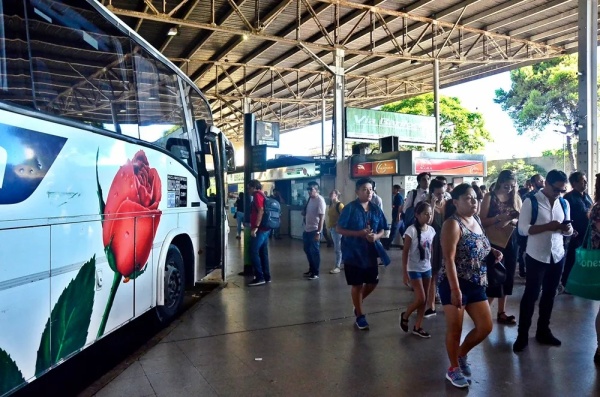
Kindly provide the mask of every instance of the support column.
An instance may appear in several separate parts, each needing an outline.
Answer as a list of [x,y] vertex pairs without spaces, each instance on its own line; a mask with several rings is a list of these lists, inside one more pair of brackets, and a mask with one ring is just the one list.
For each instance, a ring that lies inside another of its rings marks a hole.
[[435,144],[435,151],[440,153],[441,149],[441,145],[440,122],[440,111],[439,88],[439,60],[435,59],[433,63],[433,79],[434,85],[433,89],[434,97],[434,106],[435,128],[436,141]]
[[343,64],[344,62],[344,50],[338,48],[335,50],[334,79],[334,93],[333,126],[334,130],[336,159],[338,162],[344,159],[345,137],[343,131],[344,103],[345,73]]
[[579,139],[577,147],[577,169],[586,172],[590,181],[590,191],[593,185],[592,179],[598,171],[598,147],[597,124],[597,43],[598,28],[597,26],[598,0],[579,0],[579,15],[578,20],[579,24],[578,37],[578,64],[579,86],[577,130]]
[[350,187],[349,169],[348,163],[345,159],[344,115],[344,101],[345,81],[344,58],[344,50],[338,48],[335,50],[334,59],[334,90],[333,94],[334,98],[333,109],[333,135],[334,139],[333,144],[335,148],[336,162],[336,188],[341,192],[344,199],[349,201],[354,198],[354,186]]
[[245,190],[244,199],[244,253],[243,251],[244,269],[239,275],[251,276],[253,274],[249,248],[250,246],[250,215],[251,203],[249,194],[247,194],[246,189],[251,178],[252,160],[252,147],[254,143],[253,140],[255,133],[255,127],[256,119],[254,114],[250,112],[250,98],[244,98],[243,108],[244,112],[244,192]]
[[[322,126],[321,131],[322,131],[321,140],[321,156],[325,156],[325,144],[324,142],[325,138],[325,134],[326,112],[326,100],[324,95],[321,102],[321,122]],[[325,95],[325,93],[322,94]]]

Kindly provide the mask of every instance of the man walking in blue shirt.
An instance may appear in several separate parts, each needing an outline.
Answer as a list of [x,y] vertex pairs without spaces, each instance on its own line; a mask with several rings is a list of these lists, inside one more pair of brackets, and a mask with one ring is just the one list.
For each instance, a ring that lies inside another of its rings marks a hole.
[[342,257],[344,264],[347,284],[351,286],[351,293],[356,319],[356,326],[362,330],[369,328],[363,309],[363,303],[367,296],[371,294],[378,284],[378,271],[377,258],[378,254],[376,244],[381,244],[380,239],[387,228],[387,221],[380,207],[371,203],[374,183],[370,178],[362,178],[356,181],[356,191],[357,199],[349,203],[344,207],[337,224],[336,231],[343,236],[342,243]]

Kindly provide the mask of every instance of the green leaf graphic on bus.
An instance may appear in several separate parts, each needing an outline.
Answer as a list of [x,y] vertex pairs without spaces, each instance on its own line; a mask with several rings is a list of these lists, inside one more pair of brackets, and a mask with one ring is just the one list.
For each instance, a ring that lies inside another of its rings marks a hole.
[[88,330],[91,320],[95,290],[95,281],[96,265],[95,255],[83,265],[76,276],[63,291],[53,309],[43,332],[37,356],[36,369],[36,374],[42,373],[66,357],[84,347],[87,337]]
[[5,350],[0,349],[0,395],[1,395],[22,384],[26,381],[25,380],[22,375],[16,364],[12,359],[9,354],[4,351]]
[[162,212],[158,208],[162,195],[162,186],[160,178],[156,169],[151,167],[143,149],[138,151],[133,158],[120,167],[112,181],[105,204],[98,175],[98,166],[99,148],[96,159],[96,167],[97,185],[100,211],[102,218],[103,240],[104,249],[109,266],[115,273],[109,297],[97,335],[100,338],[104,333],[117,290],[122,279],[126,283],[138,277],[145,272]]

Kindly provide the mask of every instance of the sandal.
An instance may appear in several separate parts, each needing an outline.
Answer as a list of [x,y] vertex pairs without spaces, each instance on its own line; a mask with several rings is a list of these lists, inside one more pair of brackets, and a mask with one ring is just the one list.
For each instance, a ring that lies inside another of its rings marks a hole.
[[505,312],[499,312],[497,316],[497,322],[500,324],[512,325],[516,325],[517,323],[515,316],[511,315],[512,316],[507,316]]
[[400,316],[400,325],[401,329],[405,332],[408,332],[408,326],[409,320],[404,318],[405,312],[402,312]]

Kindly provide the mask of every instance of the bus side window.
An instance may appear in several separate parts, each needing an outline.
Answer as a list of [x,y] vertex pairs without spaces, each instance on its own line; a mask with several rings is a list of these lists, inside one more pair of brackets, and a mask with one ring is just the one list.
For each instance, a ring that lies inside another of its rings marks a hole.
[[39,111],[70,119],[98,128],[130,135],[132,124],[137,131],[137,111],[131,63],[131,39],[107,21],[93,17],[95,12],[87,2],[78,2],[78,8],[70,8],[68,12],[61,12],[58,7],[53,7],[50,3],[41,1],[26,1],[28,17],[29,46],[30,50],[35,106]]
[[21,106],[29,108],[34,108],[31,81],[31,74],[27,44],[27,36],[23,4],[19,1],[0,1],[2,8],[0,15],[0,31],[3,35],[0,47],[0,101],[4,101]]
[[[139,139],[153,144],[169,151],[168,143],[171,138],[189,141],[188,132],[184,122],[184,113],[178,80],[176,74],[164,65],[151,57],[144,49],[140,49],[134,58],[139,113],[140,117],[139,134]],[[191,162],[188,155],[185,162],[191,166]],[[176,158],[182,158],[178,154]]]
[[177,158],[180,159],[186,163],[191,167],[193,166],[192,161],[190,150],[189,141],[185,139],[173,138],[168,138],[166,145],[166,149],[171,153]]

